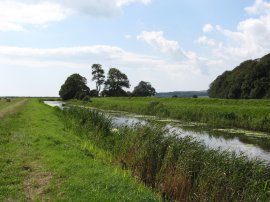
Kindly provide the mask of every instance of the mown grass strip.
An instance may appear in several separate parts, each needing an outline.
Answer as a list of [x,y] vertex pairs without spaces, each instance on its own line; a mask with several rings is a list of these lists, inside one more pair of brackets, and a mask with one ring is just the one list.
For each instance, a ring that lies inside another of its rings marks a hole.
[[23,106],[27,100],[25,99],[13,99],[9,102],[6,101],[1,99],[0,102],[0,118],[2,118],[7,115],[9,115],[15,113],[19,110],[19,108]]
[[0,123],[0,139],[1,145],[0,150],[1,154],[0,169],[0,201],[38,201],[42,200],[57,201],[159,201],[159,198],[149,190],[134,180],[129,172],[124,172],[119,166],[111,164],[110,159],[106,153],[94,146],[87,140],[72,131],[68,130],[59,117],[57,110],[44,105],[36,100],[32,98],[19,113],[5,118]]

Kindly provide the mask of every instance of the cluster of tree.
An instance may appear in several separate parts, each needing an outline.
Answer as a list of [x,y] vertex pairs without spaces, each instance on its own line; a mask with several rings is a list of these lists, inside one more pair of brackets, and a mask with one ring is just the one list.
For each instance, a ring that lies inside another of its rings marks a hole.
[[[74,74],[68,77],[64,84],[61,87],[59,94],[63,100],[74,99],[85,100],[89,100],[90,97],[96,97],[100,95],[108,97],[119,96],[155,96],[156,92],[149,82],[141,81],[134,89],[133,93],[123,90],[130,88],[130,83],[126,74],[122,73],[119,69],[115,68],[110,68],[106,80],[105,79],[105,72],[100,64],[92,64],[92,81],[94,81],[96,85],[96,89],[92,90],[87,86],[87,79],[78,74]],[[103,85],[104,87],[103,91],[101,91]]]
[[242,63],[232,71],[226,71],[221,75],[216,78],[210,85],[210,89],[208,91],[209,97],[216,98],[247,99],[251,99],[270,98],[270,54],[269,54],[259,59],[253,60],[249,60]]

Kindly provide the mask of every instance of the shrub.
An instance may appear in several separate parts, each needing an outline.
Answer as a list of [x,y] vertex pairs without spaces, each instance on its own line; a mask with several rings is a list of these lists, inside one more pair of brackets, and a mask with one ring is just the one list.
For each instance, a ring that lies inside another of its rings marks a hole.
[[82,100],[86,102],[90,102],[91,101],[90,96],[85,96]]

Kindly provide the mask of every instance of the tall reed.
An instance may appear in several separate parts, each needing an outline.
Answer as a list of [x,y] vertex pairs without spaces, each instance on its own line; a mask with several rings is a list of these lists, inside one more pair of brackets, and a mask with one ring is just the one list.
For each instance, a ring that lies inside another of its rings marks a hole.
[[201,143],[189,137],[181,138],[175,135],[169,133],[163,128],[157,125],[138,125],[131,127],[121,127],[117,129],[113,129],[111,121],[107,116],[99,112],[91,110],[76,108],[71,108],[63,111],[63,116],[67,125],[83,134],[89,138],[102,148],[109,150],[118,161],[124,162],[131,171],[133,175],[163,195],[165,199],[181,201],[270,201],[270,166],[261,161],[255,159],[251,160],[243,155],[211,149],[208,148]]
[[165,118],[171,118],[189,122],[199,122],[206,123],[210,126],[215,127],[236,127],[251,130],[270,132],[270,100],[246,100],[212,99],[200,98],[196,99],[188,98],[118,98],[96,98],[91,100],[93,101],[87,104],[79,101],[73,101],[72,104],[85,105],[104,109],[125,111],[148,115],[153,115]]

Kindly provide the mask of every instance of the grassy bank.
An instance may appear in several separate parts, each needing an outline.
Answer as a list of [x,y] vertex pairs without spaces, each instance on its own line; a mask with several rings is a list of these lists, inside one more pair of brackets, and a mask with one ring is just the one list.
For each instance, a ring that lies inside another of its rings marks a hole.
[[44,105],[44,104],[32,99],[11,115],[5,116],[0,122],[0,186],[0,201],[41,201],[45,200],[54,201],[158,201],[158,198],[148,189],[134,180],[129,172],[122,170],[118,163],[113,164],[111,161],[111,155],[104,151],[94,146],[92,142],[83,138],[79,133],[68,130],[59,115],[59,111]]
[[200,98],[196,99],[188,98],[93,98],[92,102],[86,103],[78,101],[72,101],[71,104],[77,104],[105,109],[124,111],[148,115],[153,115],[165,118],[169,118],[181,120],[187,122],[197,122],[206,123],[210,126],[217,127],[233,127],[251,130],[263,131],[270,132],[270,100],[242,100],[214,99]]
[[[99,112],[80,108],[73,107],[63,111],[63,119],[69,128],[88,138],[96,145],[103,148],[112,154],[112,158],[122,162],[123,166],[132,171],[132,174],[149,186],[156,190],[167,199],[175,199],[178,201],[243,201],[247,202],[260,201],[270,201],[270,167],[257,160],[250,160],[243,155],[239,156],[233,153],[216,150],[211,150],[207,148],[202,144],[190,138],[180,138],[172,135],[166,136],[166,131],[158,126],[136,126],[132,128],[125,127],[118,129],[113,128],[109,119],[103,114]],[[89,132],[94,130],[95,133]]]

